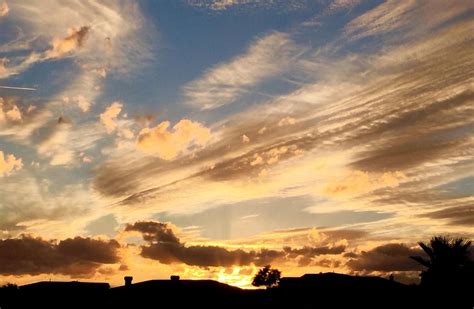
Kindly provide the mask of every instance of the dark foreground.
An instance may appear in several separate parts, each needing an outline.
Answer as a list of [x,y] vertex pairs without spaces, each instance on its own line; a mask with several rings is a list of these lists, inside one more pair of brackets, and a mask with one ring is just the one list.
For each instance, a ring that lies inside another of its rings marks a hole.
[[106,283],[58,282],[40,282],[15,288],[0,288],[0,309],[19,308],[215,308],[467,308],[472,309],[474,305],[472,287],[467,287],[438,290],[428,289],[418,286],[410,286],[378,277],[357,277],[332,273],[308,275],[297,278],[282,278],[280,287],[267,290],[245,290],[210,280],[153,280],[112,288]]

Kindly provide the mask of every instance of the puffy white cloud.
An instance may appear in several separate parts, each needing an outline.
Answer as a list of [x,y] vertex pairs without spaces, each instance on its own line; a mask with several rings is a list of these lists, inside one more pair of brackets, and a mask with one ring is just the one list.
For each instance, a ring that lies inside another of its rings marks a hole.
[[18,170],[22,168],[23,164],[22,165],[22,160],[21,158],[17,158],[12,154],[10,154],[5,157],[4,151],[0,151],[0,177],[7,176],[11,174],[13,172]]
[[22,114],[20,110],[14,101],[6,102],[1,96],[0,99],[0,127],[6,123],[9,122],[20,122],[22,119]]
[[173,126],[172,130],[169,129],[170,125],[169,121],[162,122],[153,128],[145,128],[140,131],[138,139],[138,148],[148,154],[155,155],[165,160],[170,160],[176,158],[179,154],[184,152],[193,146],[203,146],[211,139],[211,131],[203,125],[203,124],[186,119],[182,119]]

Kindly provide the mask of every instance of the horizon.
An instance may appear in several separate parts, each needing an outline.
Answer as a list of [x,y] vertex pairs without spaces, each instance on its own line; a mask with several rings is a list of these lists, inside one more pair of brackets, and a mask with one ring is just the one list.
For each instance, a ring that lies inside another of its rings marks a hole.
[[35,1],[0,0],[0,285],[10,282],[20,285],[46,280],[107,282],[118,287],[129,273],[136,282],[177,274],[183,279],[209,279],[240,287],[250,287],[254,274],[267,263],[282,271],[283,277],[298,277],[307,273],[333,272],[352,275],[389,277],[392,273],[398,282],[419,283],[420,264],[408,257],[423,254],[418,244],[440,234],[474,240],[474,56],[474,1],[265,0],[79,1],[70,3],[53,0],[38,5]]

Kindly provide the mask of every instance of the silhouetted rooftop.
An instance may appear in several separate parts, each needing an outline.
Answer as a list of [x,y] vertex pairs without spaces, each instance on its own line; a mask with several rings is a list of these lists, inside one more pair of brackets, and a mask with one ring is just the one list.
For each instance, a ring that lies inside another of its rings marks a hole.
[[122,286],[114,288],[111,290],[132,289],[134,290],[139,289],[157,289],[164,290],[168,289],[201,290],[225,291],[228,292],[238,292],[242,290],[237,287],[231,286],[217,281],[211,280],[150,280],[136,283],[129,286]]
[[306,274],[300,277],[287,277],[281,278],[280,285],[281,288],[302,287],[312,288],[314,287],[331,289],[336,288],[352,288],[357,287],[358,289],[371,288],[376,288],[378,289],[385,288],[404,287],[404,284],[379,277],[371,276],[354,276],[336,273],[321,273],[319,274]]
[[38,290],[42,289],[61,290],[67,289],[68,290],[108,290],[110,287],[109,283],[86,282],[72,281],[68,282],[54,281],[43,281],[21,286],[19,288],[22,290]]

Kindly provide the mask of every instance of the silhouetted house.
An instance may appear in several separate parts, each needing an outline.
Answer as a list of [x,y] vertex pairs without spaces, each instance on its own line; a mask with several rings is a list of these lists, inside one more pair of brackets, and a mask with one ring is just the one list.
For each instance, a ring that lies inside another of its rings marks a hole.
[[107,283],[83,282],[75,281],[67,282],[45,281],[24,285],[19,287],[19,294],[17,299],[15,308],[94,308],[98,306],[99,302],[106,299],[111,286]]
[[110,287],[109,283],[82,282],[76,281],[67,282],[49,281],[42,281],[34,283],[25,285],[19,287],[20,291],[30,292],[39,291],[43,292],[52,291],[72,292],[79,291],[89,292],[98,291],[107,291]]
[[280,285],[280,289],[299,289],[304,290],[318,288],[316,289],[333,290],[379,290],[383,289],[390,290],[407,287],[403,284],[392,280],[388,280],[384,278],[372,276],[353,276],[335,273],[322,273],[320,274],[306,274],[300,277],[291,277],[281,278]]
[[159,298],[159,304],[172,304],[178,307],[188,305],[204,304],[214,306],[230,301],[236,303],[240,302],[244,292],[242,289],[212,280],[181,280],[179,276],[171,276],[169,280],[152,280],[135,283],[133,284],[126,281],[124,286],[117,287],[110,289],[111,298],[118,304],[122,305],[128,303],[132,306],[142,305],[150,303],[156,303]]
[[[372,307],[387,308],[392,308],[391,304],[403,307],[408,298],[407,295],[410,291],[409,287],[398,282],[388,280],[384,278],[368,276],[353,276],[335,273],[322,273],[318,274],[307,274],[300,277],[291,277],[281,278],[280,284],[278,290],[274,292],[274,301],[282,308],[290,306],[308,308],[324,308],[354,307],[374,308]],[[386,299],[390,299],[390,304],[381,306],[382,302],[378,302]]]

